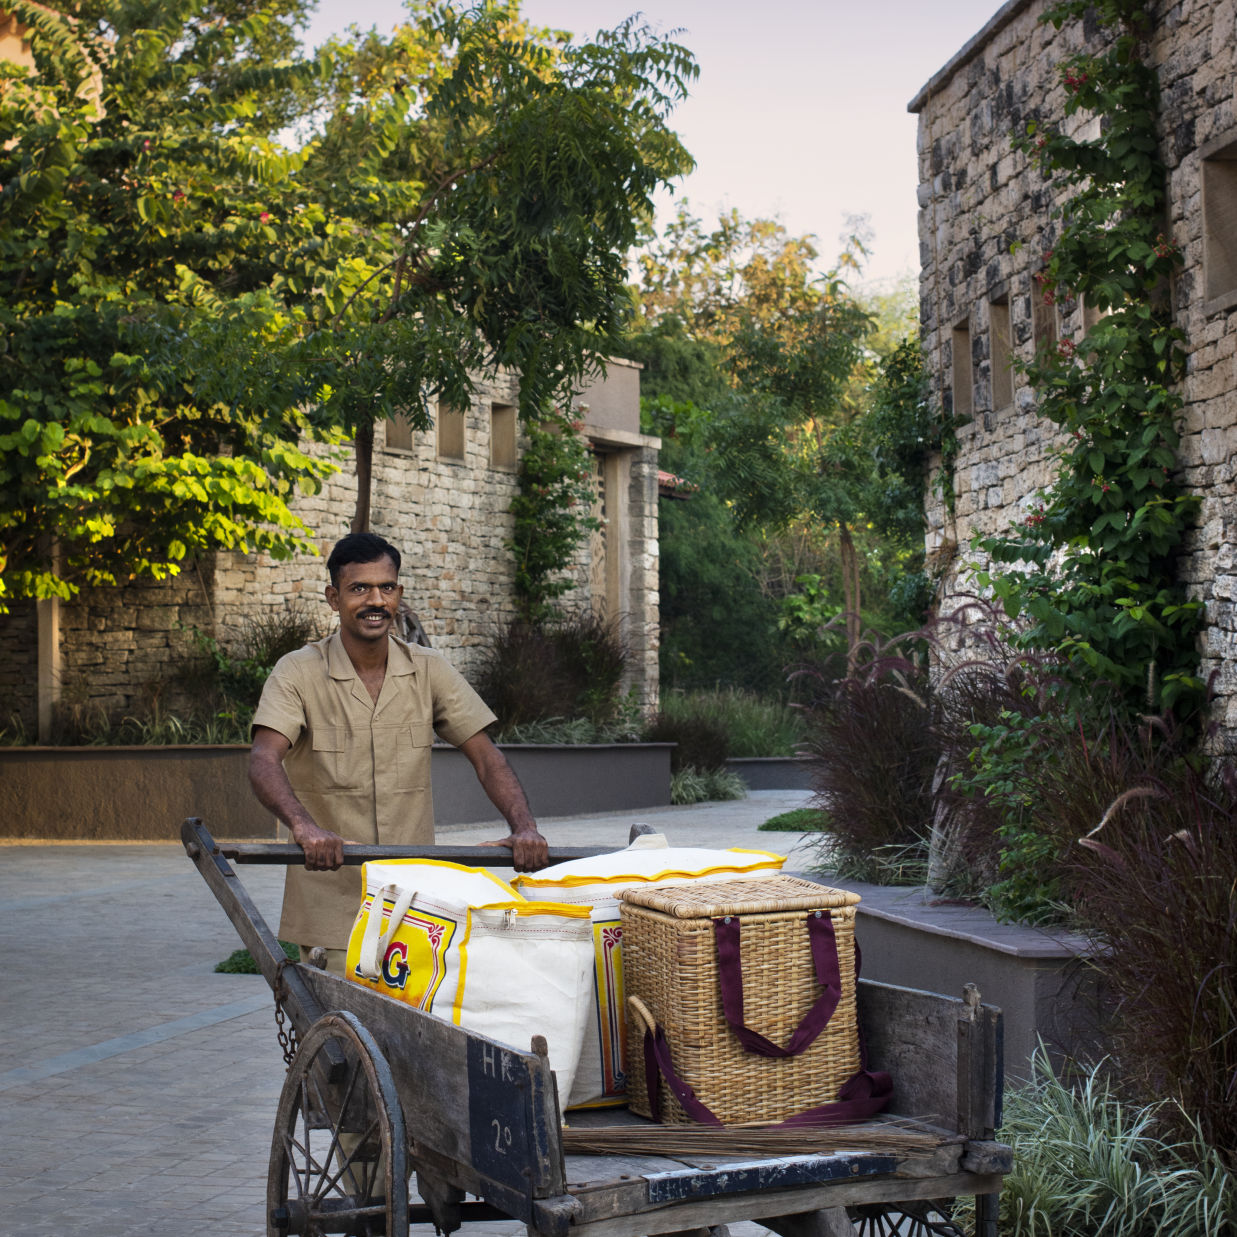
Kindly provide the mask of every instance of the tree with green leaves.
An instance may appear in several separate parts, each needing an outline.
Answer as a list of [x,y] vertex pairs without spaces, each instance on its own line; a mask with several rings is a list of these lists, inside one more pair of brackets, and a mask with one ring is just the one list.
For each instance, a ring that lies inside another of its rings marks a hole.
[[[814,598],[806,608],[820,621],[784,624],[796,632],[817,631],[826,618],[844,614],[850,650],[859,644],[864,576],[889,585],[922,549],[922,516],[917,504],[908,524],[906,502],[890,503],[892,471],[909,468],[895,489],[903,497],[922,482],[930,437],[922,388],[907,401],[905,385],[877,386],[885,358],[870,346],[876,319],[849,288],[845,278],[859,271],[863,246],[852,242],[833,270],[820,275],[812,237],[792,237],[776,222],[724,214],[711,232],[684,207],[663,238],[643,255],[641,297],[645,328],[629,345],[645,364],[649,393],[662,396],[648,406],[649,426],[690,454],[683,466],[724,502],[734,524],[757,538],[780,579],[766,577],[764,594],[777,603],[803,586]],[[885,338],[881,345],[898,357],[893,370],[913,364],[917,351],[900,352]],[[663,583],[663,601],[673,605],[674,586]]]
[[[518,373],[525,417],[552,406],[613,348],[626,310],[624,257],[655,188],[690,164],[667,119],[696,70],[687,51],[633,21],[579,43],[525,28],[514,0],[462,12],[430,2],[389,40],[362,34],[308,60],[283,59],[287,30],[259,0],[85,0],[64,11],[16,0],[8,6],[29,27],[37,74],[0,67],[0,322],[5,354],[0,379],[0,601],[72,593],[82,586],[173,574],[187,554],[218,548],[260,549],[283,556],[309,544],[288,503],[296,487],[313,488],[333,467],[329,446],[356,441],[359,528],[368,523],[368,467],[375,423],[397,414],[426,429],[435,402],[467,403],[478,371],[502,366]],[[284,0],[279,14],[296,24],[308,3]],[[278,135],[292,124],[300,145],[287,147]]]

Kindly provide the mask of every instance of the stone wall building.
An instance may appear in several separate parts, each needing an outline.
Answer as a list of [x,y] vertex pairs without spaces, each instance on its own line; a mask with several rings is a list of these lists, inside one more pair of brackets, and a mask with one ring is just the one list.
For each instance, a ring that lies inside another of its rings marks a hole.
[[[46,737],[70,712],[143,713],[154,700],[172,710],[185,703],[177,672],[193,659],[195,632],[213,636],[225,647],[235,647],[254,622],[297,611],[316,618],[324,635],[332,617],[322,597],[326,579],[324,557],[303,556],[280,563],[262,555],[219,553],[189,563],[176,579],[85,592],[70,602],[17,605],[0,620],[0,723]],[[472,406],[462,411],[439,405],[433,431],[415,433],[400,419],[376,427],[370,526],[402,549],[405,596],[432,642],[466,675],[475,672],[488,645],[515,614],[511,505],[524,438],[517,418],[518,386],[515,378],[498,374],[480,382]],[[630,652],[628,678],[643,706],[653,708],[657,699],[658,568],[658,440],[639,433],[639,366],[616,359],[576,401],[595,468],[596,513],[606,521],[583,548],[575,567],[577,587],[563,599],[564,608],[588,609],[617,624]],[[323,555],[348,530],[357,491],[352,459],[347,453],[319,493],[294,502],[294,509],[314,532]]]
[[[955,509],[950,513],[936,491],[927,496],[930,561],[942,569],[944,594],[966,589],[971,536],[998,530],[1024,515],[1037,489],[1050,481],[1053,426],[1036,415],[1034,395],[1010,363],[1011,356],[1029,362],[1039,341],[1058,336],[1080,337],[1090,321],[1084,304],[1048,306],[1032,295],[1033,279],[1054,239],[1054,187],[1011,142],[1031,118],[1063,124],[1066,95],[1055,65],[1075,51],[1100,49],[1089,23],[1066,23],[1059,31],[1038,21],[1047,6],[1040,0],[1010,0],[923,88],[909,106],[919,117],[919,215],[922,337],[936,397],[946,410],[969,415],[953,470]],[[1160,82],[1160,155],[1168,170],[1168,234],[1180,246],[1185,260],[1172,289],[1175,320],[1186,336],[1184,439],[1178,455],[1185,483],[1202,498],[1200,517],[1180,559],[1180,574],[1193,596],[1204,601],[1203,676],[1216,672],[1217,720],[1237,731],[1237,557],[1234,553],[1237,425],[1237,117],[1237,7],[1232,0],[1154,0],[1150,58]],[[1082,129],[1099,121],[1078,116],[1070,122]]]

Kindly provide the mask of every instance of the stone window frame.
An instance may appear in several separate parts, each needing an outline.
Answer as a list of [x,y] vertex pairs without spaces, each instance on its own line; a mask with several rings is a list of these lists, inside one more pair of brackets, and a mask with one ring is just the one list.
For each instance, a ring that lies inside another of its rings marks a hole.
[[[973,344],[969,313],[952,324],[950,331],[951,348],[950,391],[952,412],[955,417],[971,419],[976,411],[974,398],[975,386]],[[959,367],[959,352],[965,356],[965,366]],[[958,381],[960,376],[964,378],[963,382]]]
[[1237,128],[1231,128],[1199,147],[1199,179],[1202,219],[1204,316],[1219,313],[1237,305]]

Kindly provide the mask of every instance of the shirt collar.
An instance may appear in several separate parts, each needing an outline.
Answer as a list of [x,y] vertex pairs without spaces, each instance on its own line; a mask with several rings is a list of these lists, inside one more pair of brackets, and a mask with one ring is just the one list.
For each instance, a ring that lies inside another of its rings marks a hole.
[[[329,676],[335,679],[350,679],[357,678],[357,672],[343,644],[340,632],[336,630],[328,640],[326,646]],[[403,642],[393,637],[388,637],[388,661],[386,671],[387,675],[403,676],[411,674],[415,675],[417,667],[409,646]]]

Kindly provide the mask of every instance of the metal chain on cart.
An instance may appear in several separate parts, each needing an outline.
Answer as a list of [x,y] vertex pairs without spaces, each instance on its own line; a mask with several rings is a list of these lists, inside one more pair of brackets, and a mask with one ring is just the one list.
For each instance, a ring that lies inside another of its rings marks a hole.
[[283,1052],[286,1068],[290,1070],[299,1048],[299,1039],[295,1026],[287,1022],[282,1002],[287,994],[287,988],[283,977],[285,968],[292,963],[292,959],[285,958],[278,963],[273,988],[275,1003],[275,1018],[278,1042]]

